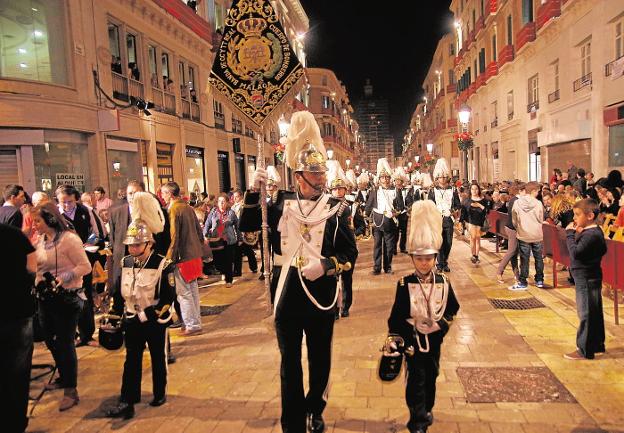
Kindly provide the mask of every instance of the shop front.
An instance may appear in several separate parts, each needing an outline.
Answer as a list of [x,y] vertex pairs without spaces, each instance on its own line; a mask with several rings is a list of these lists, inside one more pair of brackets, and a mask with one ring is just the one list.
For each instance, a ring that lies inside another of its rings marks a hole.
[[185,153],[185,160],[187,176],[187,192],[194,192],[198,195],[202,192],[207,192],[206,184],[204,162],[204,149],[198,147],[186,146]]
[[125,191],[128,181],[141,179],[142,177],[138,142],[129,139],[113,138],[106,138],[109,188],[109,195],[114,198],[116,193],[120,189]]
[[28,129],[0,129],[0,180],[4,186],[9,183],[19,183],[30,193],[39,190],[51,195],[59,184],[71,184],[81,191],[89,191],[95,186],[91,184],[91,175],[88,154],[88,134],[78,132],[58,130]]
[[229,158],[229,153],[226,151],[218,151],[217,154],[218,169],[219,185],[219,192],[229,192],[231,187],[230,175]]
[[235,153],[235,164],[236,184],[236,188],[244,191],[246,188],[246,172],[245,155],[241,153]]

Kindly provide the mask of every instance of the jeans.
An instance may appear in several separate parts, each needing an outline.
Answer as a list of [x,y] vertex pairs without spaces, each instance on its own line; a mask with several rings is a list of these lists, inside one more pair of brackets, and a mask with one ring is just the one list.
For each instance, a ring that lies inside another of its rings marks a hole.
[[498,267],[497,272],[500,275],[502,275],[508,263],[511,262],[512,269],[514,273],[514,275],[518,276],[518,251],[517,234],[516,230],[505,227],[505,231],[508,237],[508,248],[506,253],[501,260]]
[[585,357],[590,359],[594,358],[595,353],[600,353],[605,351],[605,334],[601,291],[602,285],[602,278],[588,278],[584,275],[572,272],[574,278],[575,284],[577,311],[580,323],[577,331],[576,344],[579,352]]
[[181,275],[179,270],[177,267],[174,274],[175,276],[175,281],[177,297],[180,306],[182,318],[184,325],[187,330],[194,330],[201,329],[202,325],[201,322],[200,305],[197,281],[197,279],[187,283]]
[[39,311],[41,324],[45,337],[46,345],[51,352],[59,372],[60,383],[63,388],[77,388],[77,359],[75,345],[75,335],[79,315],[85,302],[74,293],[66,293],[47,301],[41,301]]
[[28,423],[27,412],[29,393],[30,376],[33,348],[33,317],[19,319],[11,319],[0,323],[0,346],[5,354],[0,359],[0,420],[2,418],[3,430],[9,433],[18,432],[24,432]]
[[529,272],[529,263],[530,255],[532,252],[535,264],[535,282],[544,281],[543,244],[542,242],[537,242],[529,243],[518,239],[518,245],[520,256],[520,272],[519,283],[526,285]]

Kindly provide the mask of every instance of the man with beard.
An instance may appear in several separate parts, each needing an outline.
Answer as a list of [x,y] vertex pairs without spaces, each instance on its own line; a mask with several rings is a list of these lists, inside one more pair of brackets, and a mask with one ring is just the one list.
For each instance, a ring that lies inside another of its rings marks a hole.
[[447,162],[443,157],[437,160],[433,173],[433,177],[435,182],[435,186],[429,190],[428,199],[434,201],[443,218],[442,236],[443,242],[437,257],[437,268],[438,272],[451,272],[448,263],[448,259],[452,245],[453,237],[454,219],[453,214],[462,206],[458,194],[449,183],[450,175],[450,171]]
[[[271,291],[277,338],[281,356],[281,399],[282,405],[281,426],[284,433],[305,433],[307,422],[308,432],[319,433],[326,431],[322,414],[325,408],[330,373],[332,340],[337,296],[337,279],[343,271],[350,269],[358,254],[353,233],[349,225],[349,214],[346,203],[323,193],[326,185],[326,155],[318,125],[313,115],[306,111],[293,113],[288,136],[280,140],[286,147],[286,164],[295,172],[296,192],[278,191],[268,206],[269,241],[273,248],[275,265],[272,272]],[[241,227],[247,230],[260,230],[260,193],[248,192],[245,197],[245,203],[241,216]],[[309,385],[308,394],[304,395],[303,374],[301,365],[302,339],[305,333],[308,351]],[[267,182],[267,171],[258,167],[253,178],[254,191],[259,191]]]
[[381,272],[382,264],[385,273],[392,274],[392,262],[393,254],[397,237],[398,223],[396,216],[404,209],[404,205],[397,196],[396,190],[392,188],[391,181],[392,170],[386,158],[380,158],[377,164],[377,177],[379,181],[379,186],[371,189],[365,208],[365,215],[372,218],[374,245],[374,264],[372,274],[378,276]]

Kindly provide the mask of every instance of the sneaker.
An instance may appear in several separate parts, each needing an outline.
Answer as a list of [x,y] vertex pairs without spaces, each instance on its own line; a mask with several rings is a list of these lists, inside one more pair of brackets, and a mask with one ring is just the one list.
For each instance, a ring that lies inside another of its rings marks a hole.
[[472,255],[471,259],[470,259],[473,264],[476,264],[477,258],[477,256],[473,255]]
[[537,281],[536,283],[536,287],[542,289],[546,288],[545,287],[545,286],[543,281]]
[[565,359],[572,360],[583,360],[587,359],[577,350],[574,351],[569,353],[564,354],[563,356]]
[[226,288],[230,288],[232,287],[232,283],[231,282],[227,282],[225,285]]
[[509,290],[514,291],[526,291],[528,288],[527,284],[519,283],[517,283],[513,285],[508,287]]
[[479,255],[475,256],[475,264],[479,264],[480,262],[479,256],[477,256]]

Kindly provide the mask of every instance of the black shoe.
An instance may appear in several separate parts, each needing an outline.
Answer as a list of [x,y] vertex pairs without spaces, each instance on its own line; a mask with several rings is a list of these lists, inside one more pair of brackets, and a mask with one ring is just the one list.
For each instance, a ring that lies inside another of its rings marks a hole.
[[242,273],[238,272],[237,272],[233,274],[233,277],[241,277],[242,275]]
[[148,404],[153,407],[157,407],[161,406],[166,403],[167,399],[166,396],[164,396],[162,397],[157,399],[156,397]]
[[371,270],[371,275],[380,275],[381,273],[381,271],[379,270],[373,270],[372,272]]
[[251,272],[255,274],[259,271],[256,269],[252,269]]
[[406,254],[408,254],[408,251],[406,250],[401,250],[401,253]]
[[262,281],[266,280],[265,279],[264,273],[261,273],[258,279],[258,280]]
[[350,316],[349,310],[342,310],[341,312],[341,316],[346,318]]
[[335,321],[338,321],[340,318],[340,311],[338,310],[336,310],[335,315]]
[[128,420],[134,417],[135,415],[134,405],[124,402],[120,402],[118,405],[111,409],[106,412],[106,417],[113,418],[122,418]]
[[167,357],[167,364],[174,364],[177,360],[177,359],[174,355],[170,354]]
[[321,415],[308,414],[308,432],[311,433],[323,433],[325,430],[325,424],[323,419]]
[[449,265],[445,266],[444,267],[444,272],[449,272],[451,271],[449,267],[447,266]]
[[387,274],[393,274],[393,272],[391,268],[387,269],[386,269],[383,271]]
[[477,260],[477,257],[474,255],[472,255],[471,260],[472,263],[475,264]]

